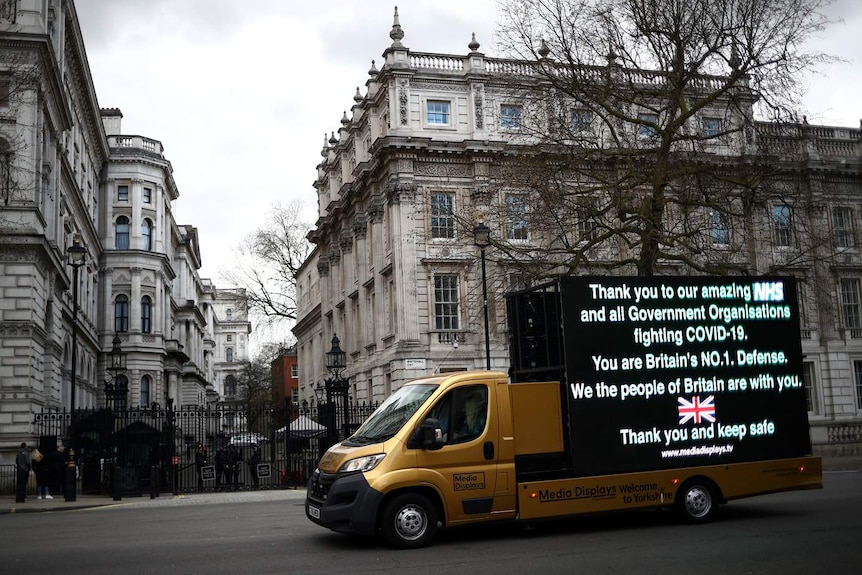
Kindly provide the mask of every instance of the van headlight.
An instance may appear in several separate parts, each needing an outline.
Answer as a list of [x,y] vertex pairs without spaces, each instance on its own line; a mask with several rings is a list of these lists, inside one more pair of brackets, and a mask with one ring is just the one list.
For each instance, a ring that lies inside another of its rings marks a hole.
[[356,458],[348,461],[343,464],[339,471],[340,473],[357,472],[365,472],[373,469],[385,458],[385,453],[370,455]]

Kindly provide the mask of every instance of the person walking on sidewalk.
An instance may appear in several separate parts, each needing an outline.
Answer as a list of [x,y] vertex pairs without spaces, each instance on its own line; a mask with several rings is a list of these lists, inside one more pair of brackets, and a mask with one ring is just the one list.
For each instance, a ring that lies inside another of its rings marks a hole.
[[259,444],[254,444],[252,453],[247,462],[249,473],[252,479],[254,486],[258,488],[259,484],[258,470],[257,468],[261,461],[261,452]]
[[31,454],[31,465],[36,477],[37,491],[37,499],[53,499],[49,490],[49,475],[47,458],[36,448]]
[[48,483],[50,490],[54,493],[59,495],[64,493],[63,485],[66,466],[65,449],[61,444],[56,450],[52,451],[46,456],[48,460],[47,464],[48,468]]
[[16,503],[23,503],[26,499],[26,494],[27,482],[32,468],[32,464],[29,452],[27,450],[27,446],[26,442],[22,442],[18,453],[16,457]]

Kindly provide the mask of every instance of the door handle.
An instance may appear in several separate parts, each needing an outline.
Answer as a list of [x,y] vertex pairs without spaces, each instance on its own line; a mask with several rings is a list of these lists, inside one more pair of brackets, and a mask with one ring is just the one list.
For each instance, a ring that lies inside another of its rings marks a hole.
[[486,441],[483,445],[483,452],[485,460],[492,460],[495,458],[495,454],[494,443],[491,441]]

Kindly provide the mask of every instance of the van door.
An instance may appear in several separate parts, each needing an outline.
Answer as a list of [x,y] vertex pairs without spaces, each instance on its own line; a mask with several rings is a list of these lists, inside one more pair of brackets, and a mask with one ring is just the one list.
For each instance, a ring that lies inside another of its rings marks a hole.
[[443,396],[429,411],[426,417],[436,419],[440,422],[446,444],[439,450],[419,450],[417,463],[420,481],[434,484],[444,497],[447,524],[486,519],[490,517],[494,502],[495,485],[497,474],[497,459],[499,447],[499,427],[496,418],[489,415],[496,413],[494,390],[483,383],[456,387]]

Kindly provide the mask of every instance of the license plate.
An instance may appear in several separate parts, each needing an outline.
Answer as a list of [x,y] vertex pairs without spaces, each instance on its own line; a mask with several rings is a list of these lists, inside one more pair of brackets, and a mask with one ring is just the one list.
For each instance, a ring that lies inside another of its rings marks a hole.
[[320,519],[320,509],[316,507],[313,506],[309,506],[308,511],[310,516],[316,519]]

